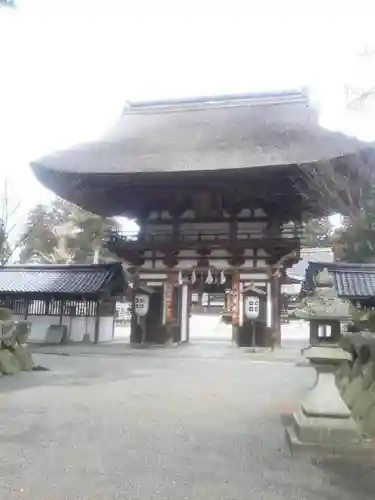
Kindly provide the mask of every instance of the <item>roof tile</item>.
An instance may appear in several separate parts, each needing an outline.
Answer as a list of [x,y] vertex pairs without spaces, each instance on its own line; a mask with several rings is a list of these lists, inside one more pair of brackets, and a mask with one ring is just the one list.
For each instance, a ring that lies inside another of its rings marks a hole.
[[23,294],[63,294],[67,295],[71,294],[76,295],[93,294],[98,293],[104,289],[118,273],[121,268],[121,264],[117,264],[94,265],[85,265],[81,266],[73,265],[63,265],[57,266],[53,265],[35,266],[12,266],[0,268],[0,294],[18,293]]
[[375,297],[375,264],[359,264],[336,262],[331,263],[323,262],[310,262],[306,273],[305,280],[302,286],[304,292],[312,291],[315,287],[315,278],[316,274],[325,268],[333,275],[334,281],[334,285],[339,296],[345,298],[362,299]]

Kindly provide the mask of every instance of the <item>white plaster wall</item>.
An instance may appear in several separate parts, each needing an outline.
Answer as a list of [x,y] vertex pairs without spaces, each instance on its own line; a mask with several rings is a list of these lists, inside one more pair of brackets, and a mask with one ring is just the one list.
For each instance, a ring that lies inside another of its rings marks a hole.
[[106,342],[111,341],[113,340],[114,326],[114,318],[112,317],[101,317],[99,321],[99,337],[98,341],[101,342]]
[[[85,334],[89,334],[90,341],[95,342],[95,317],[78,317],[62,316],[62,325],[67,326],[68,336],[69,340],[73,342],[81,342]],[[38,342],[43,342],[46,338],[46,333],[49,326],[54,325],[59,325],[59,316],[35,316],[29,315],[27,320],[31,325],[30,341]],[[105,342],[113,340],[114,322],[114,317],[101,317],[99,323],[99,342]],[[13,315],[14,321],[24,320],[24,317],[20,315]]]
[[[32,341],[44,341],[46,337],[47,328],[51,325],[59,325],[59,317],[53,316],[31,316],[31,315],[27,317],[27,321],[31,324],[31,331],[29,339]],[[24,316],[18,315],[13,315],[12,317],[15,321],[20,320],[24,320]]]
[[65,316],[63,319],[62,324],[66,324],[68,329],[68,339],[73,342],[81,342],[85,334],[88,334],[91,341],[94,342],[95,338],[95,317],[72,317],[71,320],[70,330],[69,327],[70,321],[70,317]]
[[[96,317],[73,317],[69,337],[70,341],[77,342],[81,342],[85,334],[88,334],[91,342],[95,342],[95,327]],[[98,342],[104,342],[111,341],[113,337],[114,325],[114,318],[112,317],[101,317],[99,320],[99,335]],[[70,317],[63,317],[63,324],[66,324],[69,332],[69,325]]]

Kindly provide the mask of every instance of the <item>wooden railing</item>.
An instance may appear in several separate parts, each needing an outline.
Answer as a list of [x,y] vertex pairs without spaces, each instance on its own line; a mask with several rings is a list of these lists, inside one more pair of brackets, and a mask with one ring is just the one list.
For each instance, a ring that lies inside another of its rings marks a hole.
[[[139,244],[144,243],[178,243],[182,244],[187,243],[201,242],[214,243],[226,242],[230,238],[228,232],[206,232],[208,231],[173,234],[169,233],[151,234],[145,234],[128,231],[114,231],[107,234],[107,244],[126,243],[135,243]],[[254,233],[247,231],[237,232],[235,241],[242,242],[250,240],[257,241],[264,239],[275,240],[279,240],[300,239],[302,230],[298,225],[282,228],[280,235],[272,235],[265,231],[262,233]]]

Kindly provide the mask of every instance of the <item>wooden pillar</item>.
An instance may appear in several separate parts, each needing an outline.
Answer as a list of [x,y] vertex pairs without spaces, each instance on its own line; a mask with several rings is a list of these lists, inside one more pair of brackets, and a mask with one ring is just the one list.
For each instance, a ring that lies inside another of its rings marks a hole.
[[232,340],[238,343],[239,336],[240,320],[240,280],[238,272],[234,272],[232,276],[232,299],[231,303],[232,309]]
[[173,303],[174,285],[174,281],[171,275],[169,274],[164,284],[164,293],[163,316],[163,323],[166,325],[170,325],[173,321]]
[[177,342],[180,341],[180,310],[181,306],[180,295],[180,287],[178,287],[175,273],[169,272],[164,287],[163,319],[165,334],[165,341],[173,341]]

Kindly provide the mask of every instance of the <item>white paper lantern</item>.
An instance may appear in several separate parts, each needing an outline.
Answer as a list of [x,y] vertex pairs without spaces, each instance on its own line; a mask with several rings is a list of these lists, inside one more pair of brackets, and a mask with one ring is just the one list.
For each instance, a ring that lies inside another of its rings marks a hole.
[[137,294],[135,297],[134,310],[136,315],[139,316],[144,316],[147,314],[149,307],[149,296],[145,294]]
[[259,317],[259,298],[255,296],[248,296],[245,298],[244,311],[245,315],[248,319],[252,319],[253,320]]

